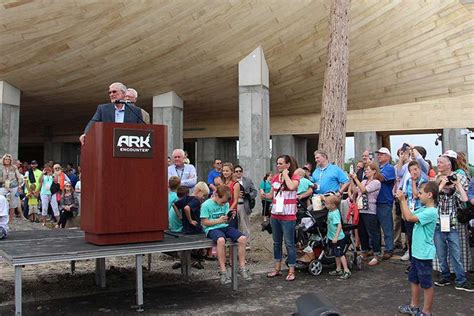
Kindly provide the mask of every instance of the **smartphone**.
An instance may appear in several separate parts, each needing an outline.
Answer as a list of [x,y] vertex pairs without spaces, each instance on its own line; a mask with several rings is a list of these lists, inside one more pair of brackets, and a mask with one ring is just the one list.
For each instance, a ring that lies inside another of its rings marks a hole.
[[372,160],[374,159],[374,153],[373,152],[369,152],[369,159]]
[[354,167],[351,163],[350,167],[350,171],[349,169],[350,174],[353,174],[354,172]]
[[233,216],[233,212],[231,211],[230,210],[227,214],[228,219],[230,220]]

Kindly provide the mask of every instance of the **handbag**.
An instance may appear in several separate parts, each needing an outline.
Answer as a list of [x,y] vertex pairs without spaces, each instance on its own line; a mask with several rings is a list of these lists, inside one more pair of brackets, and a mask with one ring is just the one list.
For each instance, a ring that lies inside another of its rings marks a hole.
[[471,220],[474,219],[474,205],[468,202],[466,206],[464,207],[458,207],[457,210],[457,218],[459,222],[463,224],[467,223]]
[[60,191],[60,187],[59,183],[57,183],[53,181],[50,187],[51,194],[53,195],[58,192]]

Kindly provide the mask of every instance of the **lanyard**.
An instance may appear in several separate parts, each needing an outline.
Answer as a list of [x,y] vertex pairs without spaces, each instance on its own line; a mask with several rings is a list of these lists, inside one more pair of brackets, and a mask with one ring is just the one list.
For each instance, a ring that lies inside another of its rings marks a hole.
[[184,166],[182,170],[181,169],[181,174],[179,174],[178,170],[175,166],[175,170],[177,175],[180,179],[180,181],[182,177],[184,172]]

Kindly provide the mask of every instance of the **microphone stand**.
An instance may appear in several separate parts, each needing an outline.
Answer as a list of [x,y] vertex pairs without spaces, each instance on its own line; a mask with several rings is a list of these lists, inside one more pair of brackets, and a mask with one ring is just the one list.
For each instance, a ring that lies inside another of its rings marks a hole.
[[132,112],[135,117],[139,119],[141,123],[146,124],[146,123],[135,111],[130,105],[134,104],[130,102],[128,102],[125,100],[117,100],[113,103],[122,104],[123,104],[125,108],[129,107],[130,112]]

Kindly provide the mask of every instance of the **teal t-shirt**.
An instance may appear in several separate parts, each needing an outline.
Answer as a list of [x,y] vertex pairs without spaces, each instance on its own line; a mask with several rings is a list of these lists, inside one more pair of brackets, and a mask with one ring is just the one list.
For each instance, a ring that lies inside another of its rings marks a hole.
[[[213,199],[208,199],[201,205],[200,216],[201,219],[205,218],[210,220],[214,220],[226,215],[229,211],[229,204],[227,203],[223,205],[218,204]],[[220,228],[224,228],[229,225],[226,223],[221,223],[210,226],[206,226],[201,223],[205,233],[207,235],[210,230]]]
[[[264,191],[264,193],[269,193],[271,190],[272,186],[270,182],[266,181],[261,181],[260,185],[259,186],[259,191],[260,189]],[[270,199],[264,199],[267,201],[272,201],[271,197]]]
[[414,226],[412,240],[412,257],[422,260],[431,260],[435,258],[436,251],[433,239],[434,239],[434,233],[437,220],[438,216],[438,212],[437,208],[433,207],[421,207],[413,213],[418,219]]
[[313,183],[309,180],[308,179],[303,177],[304,178],[301,178],[298,186],[297,193],[297,194],[301,194],[305,193],[308,189],[309,188],[313,186]]
[[[336,210],[330,211],[328,213],[327,220],[328,232],[327,234],[328,240],[331,240],[335,237],[338,225],[338,224],[342,224],[340,212],[337,208]],[[345,238],[345,234],[341,228],[340,234],[339,232],[338,240]]]
[[41,187],[40,194],[43,195],[51,195],[51,193],[50,189],[53,182],[53,176],[45,175],[43,177],[43,181]]
[[173,232],[181,232],[183,227],[182,222],[177,216],[172,206],[178,199],[177,193],[175,192],[170,191],[168,194],[168,206],[169,226],[169,230]]

